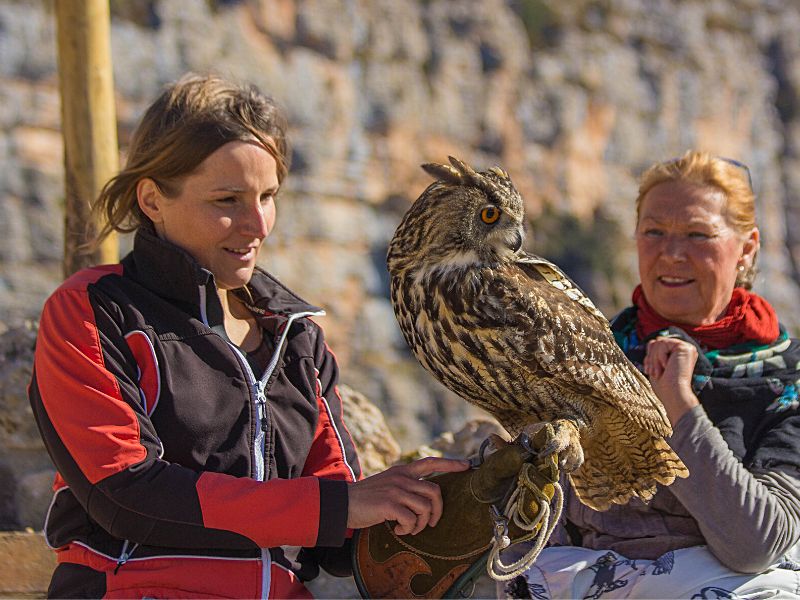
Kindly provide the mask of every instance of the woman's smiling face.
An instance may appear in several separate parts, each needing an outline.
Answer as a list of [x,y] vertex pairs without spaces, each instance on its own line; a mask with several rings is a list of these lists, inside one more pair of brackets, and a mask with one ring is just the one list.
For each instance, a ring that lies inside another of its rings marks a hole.
[[723,192],[714,187],[698,185],[684,181],[668,181],[654,186],[642,199],[636,233],[640,280],[645,297],[654,310],[663,317],[676,323],[695,326],[713,323],[725,314],[733,291],[739,266],[749,267],[758,244],[758,230],[754,228],[748,235],[742,235],[729,224],[726,217],[726,198]]
[[165,197],[150,179],[141,180],[139,187],[140,206],[153,223],[159,236],[186,250],[204,267],[214,274],[217,286],[221,289],[234,289],[245,285],[252,276],[259,250],[273,228],[276,216],[275,197],[279,187],[275,160],[264,147],[256,143],[233,141],[222,146],[206,158],[195,171],[183,179],[180,193],[174,198]]

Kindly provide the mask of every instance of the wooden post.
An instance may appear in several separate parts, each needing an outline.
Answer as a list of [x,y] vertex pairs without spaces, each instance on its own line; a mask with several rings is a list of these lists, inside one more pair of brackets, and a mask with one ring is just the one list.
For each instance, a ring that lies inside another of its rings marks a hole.
[[58,55],[65,172],[65,215],[63,271],[65,278],[87,265],[118,262],[118,245],[116,236],[111,236],[93,253],[82,252],[79,247],[94,235],[102,224],[91,221],[91,204],[107,180],[118,172],[119,165],[110,42],[110,17],[108,0],[56,0],[55,7],[57,26]]

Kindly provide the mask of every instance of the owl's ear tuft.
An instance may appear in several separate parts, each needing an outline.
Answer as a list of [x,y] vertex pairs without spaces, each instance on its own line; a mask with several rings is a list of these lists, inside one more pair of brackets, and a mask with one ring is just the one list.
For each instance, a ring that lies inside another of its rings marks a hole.
[[510,179],[509,173],[499,167],[496,166],[489,169],[489,171],[493,173],[499,177],[503,179]]
[[480,178],[474,169],[459,159],[452,156],[448,156],[449,161],[453,166],[466,180],[473,181]]
[[448,165],[436,163],[426,163],[421,165],[422,169],[437,179],[454,184],[459,184],[463,183],[463,179],[460,173],[452,167]]
[[436,178],[445,182],[457,185],[470,185],[483,188],[484,178],[471,167],[462,161],[452,156],[447,156],[452,166],[435,163],[428,163],[421,165],[424,170]]
[[448,156],[449,161],[455,169],[460,175],[460,183],[463,185],[470,185],[486,191],[491,188],[483,175],[477,172],[470,166],[464,162],[452,156]]

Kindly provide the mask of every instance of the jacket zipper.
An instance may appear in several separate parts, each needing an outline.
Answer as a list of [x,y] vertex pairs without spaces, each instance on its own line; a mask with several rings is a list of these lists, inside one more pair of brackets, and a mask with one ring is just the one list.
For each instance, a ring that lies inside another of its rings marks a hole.
[[[243,353],[233,343],[228,343],[237,355],[249,379],[257,407],[256,414],[256,434],[253,451],[256,469],[255,478],[259,481],[264,481],[266,475],[265,454],[265,443],[269,425],[267,417],[267,386],[282,356],[288,332],[292,324],[296,319],[307,316],[316,316],[320,313],[308,312],[291,314],[286,322],[271,359],[261,379],[257,379]],[[262,548],[262,579],[261,598],[268,598],[271,585],[271,557],[269,549]]]
[[260,455],[260,460],[262,472],[260,481],[266,476],[266,467],[264,463],[266,433],[268,432],[269,424],[266,418],[268,410],[266,397],[269,383],[284,353],[289,330],[294,321],[304,317],[325,315],[323,311],[317,312],[308,311],[289,315],[277,343],[269,363],[261,379],[255,381],[255,377],[245,359],[245,363],[251,376],[255,382],[256,399],[258,406],[257,438],[256,453]]
[[[265,439],[269,426],[267,415],[268,410],[266,397],[267,385],[281,358],[290,327],[295,320],[299,318],[314,316],[324,316],[325,311],[306,311],[289,315],[269,363],[261,379],[257,379],[245,356],[237,346],[228,340],[226,341],[236,355],[247,378],[251,396],[256,406],[256,434],[253,446],[253,463],[255,467],[254,479],[258,481],[265,481]],[[271,567],[271,557],[268,549],[262,549],[262,598],[267,598],[271,585],[270,577]],[[200,301],[201,319],[206,326],[211,328],[208,322],[206,307],[206,286],[200,285]]]
[[267,419],[267,408],[266,404],[265,383],[257,379],[242,351],[234,344],[226,340],[229,346],[235,354],[246,377],[251,398],[256,408],[255,436],[251,455],[253,460],[254,470],[252,478],[258,481],[264,481],[265,471],[264,464],[265,434],[268,428]]

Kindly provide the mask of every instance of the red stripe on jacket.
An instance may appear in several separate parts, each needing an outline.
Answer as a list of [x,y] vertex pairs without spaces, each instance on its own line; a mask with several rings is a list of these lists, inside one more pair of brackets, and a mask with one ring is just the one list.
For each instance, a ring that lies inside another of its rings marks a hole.
[[[117,562],[76,544],[72,544],[57,552],[58,562],[83,564],[106,574],[106,592],[103,598],[127,598],[142,597],[165,598],[246,598],[259,597],[263,587],[263,568],[261,559],[228,559],[185,556],[129,560],[122,568],[117,569]],[[269,598],[314,598],[294,573],[272,562],[270,572]],[[224,591],[220,585],[221,581],[225,582]]]
[[[88,480],[95,483],[142,461],[147,455],[139,439],[139,424],[133,409],[123,398],[116,377],[106,370],[94,313],[86,287],[106,275],[121,272],[121,264],[84,270],[69,279],[47,300],[42,314],[35,356],[37,382],[43,405],[60,438]],[[98,424],[101,413],[103,425]]]
[[317,382],[317,401],[319,416],[313,444],[310,449],[303,471],[303,475],[313,475],[324,478],[352,482],[353,478],[350,473],[337,431],[325,400],[319,392],[319,382]]
[[[341,422],[343,429],[343,439],[345,434],[353,447],[354,453],[354,463],[351,467],[356,468],[359,474],[357,479],[363,479],[363,474],[358,456],[355,450],[355,444],[347,426],[343,415],[344,411],[343,402],[338,386],[334,385],[334,392],[335,396],[338,401],[339,414],[342,415]],[[335,353],[325,341],[325,349],[332,357],[335,363],[338,363]]]
[[[326,368],[320,364],[315,375],[316,398],[319,416],[313,442],[304,466],[303,475],[313,475],[329,479],[351,482],[363,478],[352,438],[343,420],[343,402],[334,381],[330,381],[324,390],[319,368]],[[327,360],[336,365],[336,357],[325,342],[323,348]],[[350,445],[353,450],[353,464],[348,460],[345,445]],[[338,410],[338,419],[331,413]]]
[[[205,527],[229,530],[246,536],[263,548],[279,546],[291,539],[293,544],[312,547],[316,545],[319,532],[320,508],[320,495],[318,478],[304,477],[288,480],[278,479],[262,482],[211,472],[202,472],[196,485]],[[276,513],[283,517],[279,520],[275,518]]]
[[138,377],[138,382],[144,408],[147,415],[151,416],[158,403],[160,395],[160,375],[158,362],[153,344],[144,331],[134,330],[125,335],[126,341],[136,361],[139,370]]

